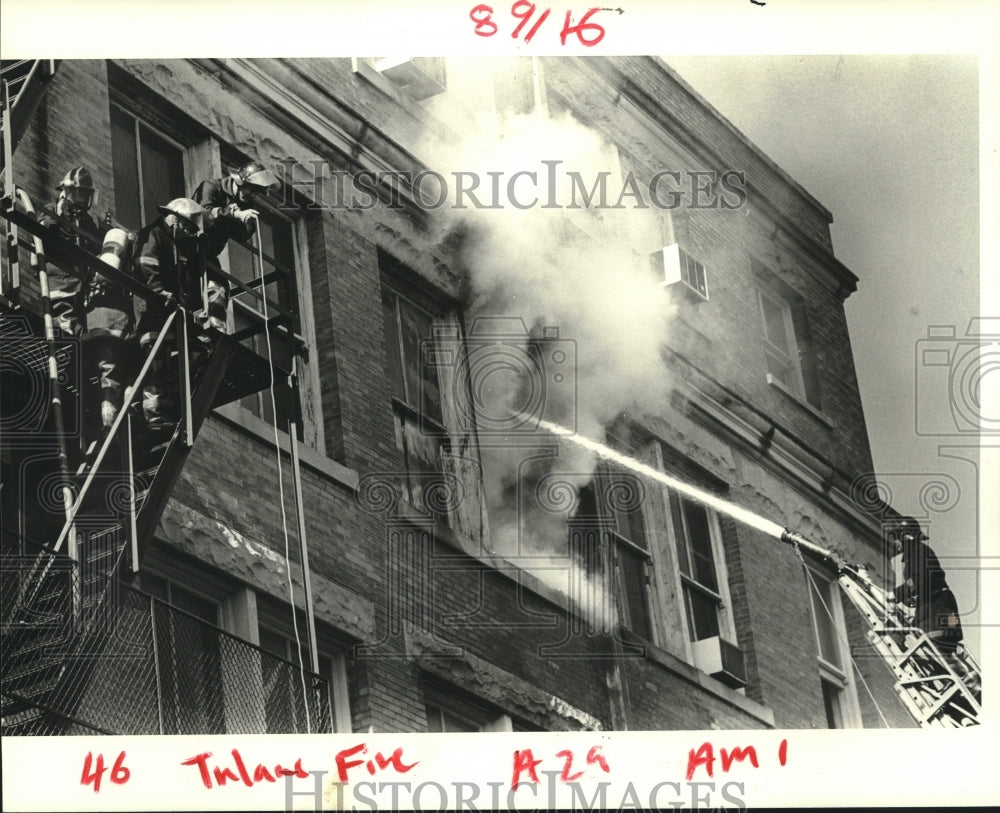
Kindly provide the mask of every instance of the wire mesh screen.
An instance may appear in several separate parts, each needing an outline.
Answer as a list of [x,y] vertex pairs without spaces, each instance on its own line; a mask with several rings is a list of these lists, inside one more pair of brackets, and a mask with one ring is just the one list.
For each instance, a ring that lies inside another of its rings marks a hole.
[[[172,606],[116,581],[109,582],[99,597],[73,602],[76,570],[68,558],[48,555],[11,562],[5,557],[3,576],[3,733],[8,734],[70,734],[92,729],[121,734],[301,733],[333,731],[328,684],[321,678]],[[48,569],[29,566],[40,558],[52,563]]]

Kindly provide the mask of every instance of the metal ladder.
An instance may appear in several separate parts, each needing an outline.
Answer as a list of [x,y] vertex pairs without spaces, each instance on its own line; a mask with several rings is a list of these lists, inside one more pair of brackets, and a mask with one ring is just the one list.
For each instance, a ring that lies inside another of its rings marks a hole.
[[868,639],[896,677],[895,688],[904,705],[921,727],[964,727],[978,724],[981,707],[981,673],[979,665],[965,647],[960,645],[953,652],[943,653],[923,630],[913,626],[903,610],[887,600],[886,593],[876,585],[862,572],[850,566],[841,566],[839,573],[839,585],[869,623]]

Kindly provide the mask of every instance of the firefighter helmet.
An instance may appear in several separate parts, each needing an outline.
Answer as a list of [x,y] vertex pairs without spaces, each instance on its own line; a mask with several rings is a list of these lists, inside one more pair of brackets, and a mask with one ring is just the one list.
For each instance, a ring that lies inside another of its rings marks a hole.
[[930,538],[923,531],[918,521],[913,517],[903,517],[891,524],[887,531],[887,535],[891,538],[897,539],[903,542],[911,539],[918,541]]
[[166,205],[156,207],[163,216],[174,215],[197,231],[204,211],[200,204],[193,200],[188,198],[178,198],[171,201]]
[[56,191],[61,191],[66,188],[76,188],[86,190],[93,192],[95,188],[91,174],[87,169],[81,166],[69,170],[56,188]]
[[260,163],[255,161],[251,161],[239,169],[238,174],[238,181],[240,185],[244,184],[264,190],[279,183],[277,177]]

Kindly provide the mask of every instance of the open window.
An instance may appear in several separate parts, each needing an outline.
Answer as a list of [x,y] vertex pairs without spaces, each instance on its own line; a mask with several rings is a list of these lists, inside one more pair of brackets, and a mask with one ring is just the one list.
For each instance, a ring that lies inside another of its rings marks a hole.
[[818,569],[807,565],[805,571],[812,618],[817,648],[817,661],[827,723],[829,728],[861,728],[860,712],[851,670],[850,654],[840,592],[836,582]]
[[767,381],[817,409],[821,408],[818,368],[810,332],[805,299],[765,267],[753,260],[757,290],[757,304],[762,322],[767,373]]

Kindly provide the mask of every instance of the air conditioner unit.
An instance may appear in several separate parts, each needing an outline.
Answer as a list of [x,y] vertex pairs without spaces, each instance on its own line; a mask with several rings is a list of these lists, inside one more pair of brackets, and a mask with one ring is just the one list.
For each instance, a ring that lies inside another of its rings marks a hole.
[[692,646],[694,666],[732,688],[744,688],[747,684],[746,665],[744,655],[739,647],[717,636],[693,642]]
[[679,285],[681,289],[692,294],[699,299],[708,301],[707,273],[704,265],[686,252],[676,243],[651,252],[650,262],[656,277],[661,287]]
[[438,57],[387,57],[374,60],[374,66],[377,71],[398,85],[410,95],[420,101],[445,91],[445,72],[443,59]]

